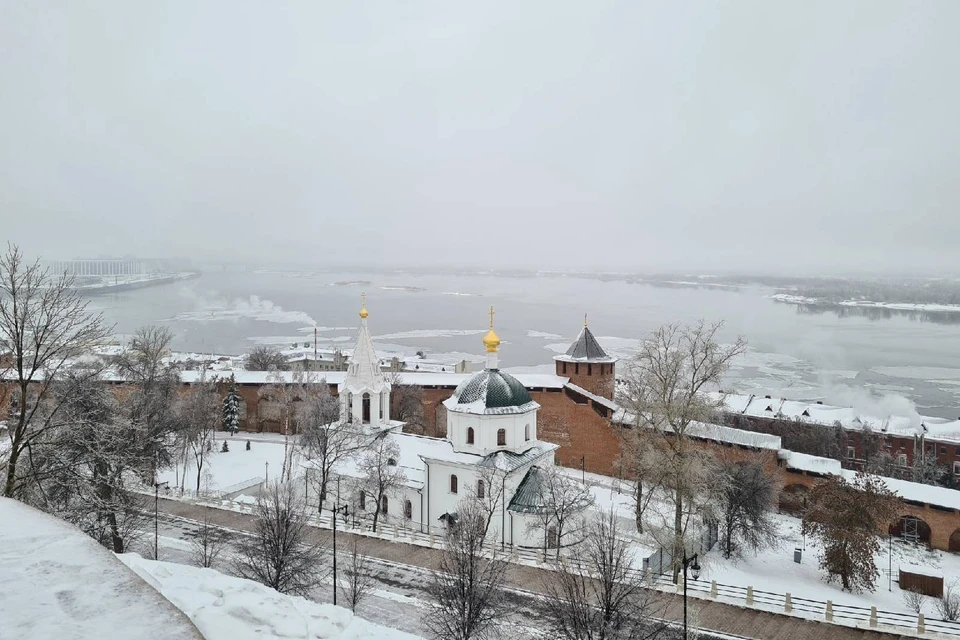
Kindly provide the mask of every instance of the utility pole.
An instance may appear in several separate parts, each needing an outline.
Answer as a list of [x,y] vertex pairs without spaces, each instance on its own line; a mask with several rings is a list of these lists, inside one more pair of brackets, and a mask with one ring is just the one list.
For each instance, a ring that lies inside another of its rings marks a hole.
[[155,549],[154,560],[159,560],[158,549],[158,511],[159,489],[160,486],[169,487],[168,482],[158,482],[154,481],[155,491]]
[[698,562],[698,553],[688,558],[685,554],[682,560],[683,566],[683,638],[687,640],[688,636],[687,596],[687,570],[689,566],[692,571],[695,580],[699,579],[700,566]]
[[338,587],[337,566],[337,521],[337,517],[342,510],[345,520],[348,516],[348,506],[344,504],[336,507],[331,510],[331,514],[333,534],[333,605],[337,606],[337,591]]

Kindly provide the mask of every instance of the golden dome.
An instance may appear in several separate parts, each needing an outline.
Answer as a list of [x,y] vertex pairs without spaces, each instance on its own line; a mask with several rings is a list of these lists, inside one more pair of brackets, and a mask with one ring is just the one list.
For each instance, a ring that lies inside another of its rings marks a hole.
[[363,291],[362,296],[362,307],[359,313],[360,319],[366,319],[369,314],[366,308],[365,303],[366,295]]
[[369,316],[367,309],[364,307],[360,310],[359,314],[360,318],[365,319]]
[[500,339],[491,327],[483,339],[483,342],[488,353],[497,352],[500,343]]
[[486,348],[486,353],[496,353],[500,344],[500,339],[494,330],[494,317],[495,313],[493,305],[491,306],[489,311],[490,319],[490,328],[488,332],[483,338],[483,342]]

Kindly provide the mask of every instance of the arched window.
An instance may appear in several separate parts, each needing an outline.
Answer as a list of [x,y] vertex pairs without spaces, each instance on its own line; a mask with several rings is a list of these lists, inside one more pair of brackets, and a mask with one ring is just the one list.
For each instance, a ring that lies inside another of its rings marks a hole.
[[388,498],[385,494],[381,497],[380,510],[381,514],[387,515],[388,511]]
[[359,509],[364,510],[366,509],[366,493],[362,489],[359,493]]
[[353,421],[353,394],[348,392],[347,397],[347,421],[352,424]]
[[409,520],[412,519],[412,504],[410,500],[405,500],[403,510],[403,514],[405,518]]
[[477,497],[481,499],[485,498],[485,483],[481,478],[477,483]]
[[587,373],[589,375],[587,376],[592,375],[592,364],[588,364],[588,369]]
[[455,474],[451,474],[450,479],[450,492],[455,494],[458,493],[458,479]]
[[530,439],[530,425],[526,424],[524,429],[524,433],[525,441],[529,441]]
[[364,393],[362,397],[362,422],[365,424],[369,424],[371,420],[371,399],[369,393]]
[[474,444],[475,440],[475,433],[473,428],[472,427],[468,427],[467,432],[467,441],[466,439],[467,444]]
[[499,429],[497,433],[497,446],[506,446],[506,433],[505,429]]

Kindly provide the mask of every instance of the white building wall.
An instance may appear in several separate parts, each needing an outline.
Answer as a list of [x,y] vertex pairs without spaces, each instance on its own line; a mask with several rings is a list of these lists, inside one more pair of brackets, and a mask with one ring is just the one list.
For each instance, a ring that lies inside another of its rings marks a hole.
[[[499,450],[523,451],[537,441],[537,409],[522,414],[486,415],[463,413],[450,411],[447,415],[447,436],[456,451],[461,452],[476,453],[482,455]],[[499,429],[504,429],[507,443],[503,446],[497,445]],[[469,427],[474,429],[474,444],[470,445],[467,441]],[[524,435],[529,427],[529,441]]]

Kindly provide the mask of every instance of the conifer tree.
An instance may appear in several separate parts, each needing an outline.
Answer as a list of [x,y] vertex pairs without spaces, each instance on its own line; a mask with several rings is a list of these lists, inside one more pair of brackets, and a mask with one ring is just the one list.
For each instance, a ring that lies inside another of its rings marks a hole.
[[240,405],[241,399],[237,390],[235,382],[232,383],[229,391],[222,404],[222,417],[223,429],[234,435],[238,432],[240,419]]

